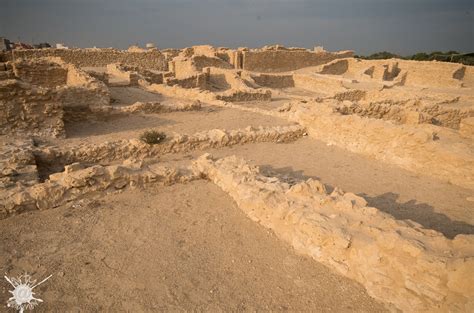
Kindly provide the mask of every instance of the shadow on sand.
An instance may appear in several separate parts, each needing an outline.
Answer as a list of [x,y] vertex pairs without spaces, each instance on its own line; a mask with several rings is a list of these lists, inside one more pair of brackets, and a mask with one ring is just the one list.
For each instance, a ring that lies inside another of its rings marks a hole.
[[[421,225],[425,228],[434,230],[439,232],[451,240],[458,234],[474,234],[474,225],[459,221],[452,220],[447,216],[441,213],[436,212],[434,208],[430,205],[425,203],[420,203],[415,200],[410,200],[406,202],[398,202],[399,195],[395,193],[390,192],[375,196],[370,196],[364,193],[357,194],[362,197],[368,202],[368,206],[377,208],[381,211],[389,214],[398,220],[411,220]],[[260,165],[261,173],[268,176],[278,176],[291,177],[298,181],[311,178],[321,180],[318,176],[306,176],[302,170],[295,170],[291,167],[276,168],[270,165]],[[333,186],[325,184],[326,188],[329,193],[335,190]]]

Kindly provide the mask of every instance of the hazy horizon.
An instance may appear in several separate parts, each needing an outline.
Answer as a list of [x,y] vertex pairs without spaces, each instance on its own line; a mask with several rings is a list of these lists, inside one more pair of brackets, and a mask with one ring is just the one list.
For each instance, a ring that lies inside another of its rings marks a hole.
[[269,44],[278,44],[310,48],[321,45],[328,50],[353,50],[360,54],[368,54],[384,50],[404,55],[422,52],[455,50],[465,52],[474,52],[474,1],[468,0],[250,0],[141,0],[135,1],[113,0],[4,0],[0,12],[0,35],[15,41],[20,40],[27,43],[48,42],[52,44],[59,42],[69,46],[86,47],[112,47],[124,49],[133,44],[143,45],[148,42],[155,43],[158,48],[180,48],[200,44],[208,44],[235,48],[240,46],[259,47]]

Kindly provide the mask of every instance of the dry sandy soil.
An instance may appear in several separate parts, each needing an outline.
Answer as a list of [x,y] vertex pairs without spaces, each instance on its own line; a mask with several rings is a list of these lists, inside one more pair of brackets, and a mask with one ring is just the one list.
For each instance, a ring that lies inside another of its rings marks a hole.
[[[0,221],[0,235],[3,241],[0,251],[0,268],[13,275],[20,268],[39,278],[53,273],[52,278],[38,289],[38,294],[45,302],[34,311],[41,312],[125,311],[134,312],[171,311],[256,311],[273,311],[354,312],[383,312],[383,306],[368,296],[362,286],[338,275],[307,257],[299,256],[286,244],[276,238],[274,234],[248,219],[225,193],[211,183],[199,181],[187,184],[149,189],[145,192],[137,190],[103,196],[91,201],[77,201],[56,209],[21,215]],[[1,285],[0,302],[5,303],[9,286],[4,280]]]

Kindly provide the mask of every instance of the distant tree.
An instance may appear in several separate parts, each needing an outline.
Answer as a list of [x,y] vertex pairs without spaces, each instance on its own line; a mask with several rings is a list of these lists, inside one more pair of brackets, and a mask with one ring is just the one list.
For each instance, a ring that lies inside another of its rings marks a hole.
[[430,57],[438,55],[442,55],[447,54],[442,52],[442,51],[434,51],[429,54]]
[[369,59],[387,59],[396,58],[400,58],[400,56],[386,51],[381,51],[383,52],[378,52],[370,55],[364,58]]
[[449,55],[460,54],[460,52],[452,50],[446,52],[443,54]]
[[470,53],[462,54],[457,51],[451,50],[446,52],[438,51],[434,51],[430,53],[420,52],[413,55],[409,55],[404,57],[387,51],[377,52],[367,56],[357,55],[353,57],[357,58],[370,60],[398,58],[409,60],[424,61],[437,60],[435,61],[450,62],[461,63],[467,65],[474,65],[474,53]]
[[430,57],[427,53],[421,52],[419,53],[414,54],[411,58],[411,60],[424,61],[426,61],[430,59]]

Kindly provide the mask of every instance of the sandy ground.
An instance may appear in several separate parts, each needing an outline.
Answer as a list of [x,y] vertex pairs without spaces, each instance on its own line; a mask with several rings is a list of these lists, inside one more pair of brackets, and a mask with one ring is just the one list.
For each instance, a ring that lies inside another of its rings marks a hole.
[[168,133],[191,134],[216,128],[230,130],[252,126],[256,127],[261,126],[267,127],[289,125],[295,124],[285,120],[261,114],[252,113],[230,108],[212,107],[205,106],[199,111],[174,112],[170,113],[152,114],[138,114],[122,115],[92,122],[80,122],[70,123],[66,125],[66,131],[69,138],[63,142],[75,144],[79,142],[97,143],[107,141],[125,139],[136,139],[145,130],[152,128]]
[[[327,268],[306,257],[296,255],[294,251],[270,232],[248,219],[225,193],[211,183],[200,181],[187,184],[107,195],[93,201],[80,201],[56,209],[24,214],[0,221],[0,235],[3,240],[0,249],[0,268],[13,275],[19,268],[34,274],[35,279],[54,274],[49,281],[37,288],[37,296],[45,301],[34,312],[106,312],[196,311],[246,311],[383,312],[383,307],[367,295],[362,286],[333,273]],[[6,303],[8,284],[3,280],[0,284],[0,303]]]
[[137,87],[109,87],[110,95],[112,101],[112,105],[122,106],[125,105],[130,105],[138,101],[144,102],[153,101],[157,101],[161,102],[167,99],[167,97],[161,95],[156,93],[152,93],[144,90]]
[[[267,127],[288,125],[295,124],[282,119],[260,114],[229,108],[225,108],[203,104],[202,110],[198,111],[177,112],[154,114],[134,114],[111,116],[102,120],[66,123],[66,131],[68,138],[62,142],[66,144],[75,144],[84,142],[91,143],[97,143],[107,141],[138,138],[144,130],[152,128],[168,133],[191,134],[217,128],[231,130],[252,126],[256,127],[261,126]],[[115,100],[114,105],[119,106],[132,104],[138,101],[183,102],[187,101],[181,99],[177,100],[168,98],[133,87],[112,87],[112,96]]]
[[[367,200],[369,204],[382,210],[401,220],[410,219],[419,223],[426,228],[438,230],[451,239],[458,234],[474,234],[474,202],[467,200],[474,195],[470,190],[428,177],[419,176],[413,173],[361,155],[355,154],[334,146],[330,146],[320,141],[306,137],[295,142],[286,144],[258,143],[205,151],[217,157],[232,155],[241,156],[253,164],[258,165],[269,175],[274,176],[279,174],[294,178],[298,180],[310,178],[320,179],[331,190],[335,186],[362,196]],[[163,161],[181,159],[181,155],[169,155],[161,157]],[[190,159],[200,155],[204,152],[197,151],[187,154]]]

